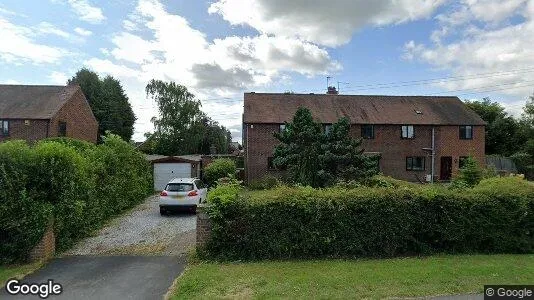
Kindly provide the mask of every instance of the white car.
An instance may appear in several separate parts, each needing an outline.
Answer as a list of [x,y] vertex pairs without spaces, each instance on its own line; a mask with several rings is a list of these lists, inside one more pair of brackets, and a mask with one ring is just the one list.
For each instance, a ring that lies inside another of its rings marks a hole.
[[160,214],[165,215],[170,211],[185,208],[196,208],[197,205],[205,201],[207,197],[207,187],[201,180],[194,178],[175,178],[168,183],[165,188],[160,194],[159,200]]

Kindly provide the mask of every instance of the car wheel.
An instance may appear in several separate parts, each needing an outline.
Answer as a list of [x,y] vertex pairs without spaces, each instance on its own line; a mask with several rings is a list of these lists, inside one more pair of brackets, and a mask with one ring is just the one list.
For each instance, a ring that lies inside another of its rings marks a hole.
[[167,215],[167,211],[163,208],[160,208],[160,215],[163,216]]

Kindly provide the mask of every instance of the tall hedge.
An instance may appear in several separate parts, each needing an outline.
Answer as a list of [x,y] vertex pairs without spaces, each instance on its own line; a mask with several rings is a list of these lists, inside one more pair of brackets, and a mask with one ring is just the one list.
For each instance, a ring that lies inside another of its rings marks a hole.
[[496,179],[484,180],[477,188],[458,191],[451,191],[444,188],[405,187],[391,188],[338,188],[322,189],[281,187],[273,190],[256,192],[241,191],[238,186],[225,186],[218,188],[210,195],[208,212],[213,226],[211,239],[201,251],[206,257],[222,259],[275,259],[325,257],[388,257],[406,255],[422,255],[436,253],[534,253],[534,186],[530,183],[516,179]]
[[92,144],[62,138],[43,141],[31,147],[21,141],[11,141],[0,144],[0,218],[0,263],[10,263],[23,261],[42,236],[52,215],[55,221],[56,246],[59,251],[67,249],[74,243],[102,226],[106,220],[139,203],[152,192],[152,176],[150,166],[143,156],[116,135],[110,135],[104,138],[103,144],[97,146]]

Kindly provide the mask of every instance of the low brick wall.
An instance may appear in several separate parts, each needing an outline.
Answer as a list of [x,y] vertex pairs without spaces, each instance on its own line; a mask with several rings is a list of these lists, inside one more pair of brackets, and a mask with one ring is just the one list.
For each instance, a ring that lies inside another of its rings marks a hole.
[[211,223],[208,216],[206,212],[206,204],[201,204],[197,206],[196,213],[197,217],[196,224],[196,245],[198,249],[204,246],[209,239],[211,234]]
[[42,238],[39,242],[31,251],[29,255],[29,260],[32,262],[51,259],[55,254],[55,242],[54,225],[54,221],[55,220],[51,219],[48,224],[45,232]]

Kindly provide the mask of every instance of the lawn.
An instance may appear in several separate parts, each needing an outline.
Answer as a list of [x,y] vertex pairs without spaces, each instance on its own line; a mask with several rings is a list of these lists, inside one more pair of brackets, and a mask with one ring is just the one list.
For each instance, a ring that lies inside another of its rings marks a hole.
[[211,263],[204,262],[191,265],[178,281],[172,299],[209,298],[340,298],[372,298],[449,295],[468,293],[481,293],[485,284],[532,284],[534,280],[534,255],[471,255],[451,256],[447,255],[422,258],[406,258],[371,260],[327,260],[305,261],[239,263]]
[[43,265],[40,261],[36,263],[22,265],[4,266],[0,265],[0,287],[3,287],[7,280],[14,278],[18,278],[20,279],[26,275],[33,272],[38,269]]

